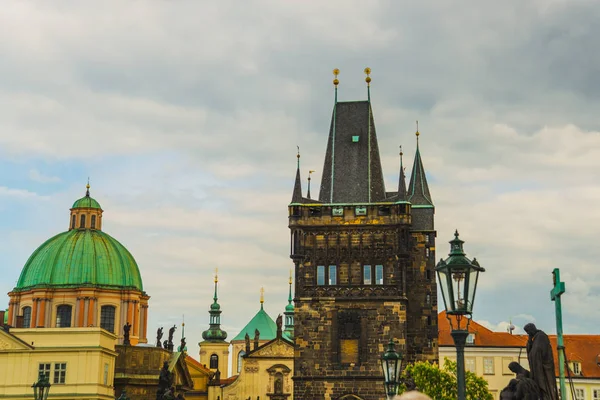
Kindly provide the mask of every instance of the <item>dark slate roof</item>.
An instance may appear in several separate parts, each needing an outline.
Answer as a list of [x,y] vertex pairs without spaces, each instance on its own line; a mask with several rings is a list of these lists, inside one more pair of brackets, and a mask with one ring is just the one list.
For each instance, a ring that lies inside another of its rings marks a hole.
[[425,172],[421,158],[418,142],[417,143],[417,148],[413,165],[410,182],[408,190],[408,200],[414,205],[424,205],[433,206],[432,198],[431,197],[428,186]]
[[381,201],[385,200],[386,195],[374,121],[369,101],[357,101],[355,102],[338,102],[334,107],[322,176],[319,197],[319,201],[325,203],[364,203]]
[[297,170],[293,192],[292,200],[291,203],[301,203],[303,202],[302,191],[301,183],[300,170],[298,167]]

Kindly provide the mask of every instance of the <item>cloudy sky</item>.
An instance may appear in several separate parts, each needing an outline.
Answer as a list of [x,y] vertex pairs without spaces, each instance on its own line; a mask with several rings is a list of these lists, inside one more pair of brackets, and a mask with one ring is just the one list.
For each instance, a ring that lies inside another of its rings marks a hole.
[[126,245],[138,261],[151,302],[150,338],[158,326],[179,323],[185,313],[187,340],[194,355],[207,324],[214,268],[219,267],[223,326],[232,338],[258,309],[260,286],[265,288],[266,310],[275,318],[286,304],[289,272],[287,210],[295,175],[296,145],[301,147],[303,178],[313,169],[319,183],[333,102],[332,68],[340,68],[339,97],[341,101],[366,99],[363,68],[372,67],[372,101],[386,181],[390,191],[398,180],[398,145],[403,145],[410,170],[415,147],[415,119],[420,121],[422,154],[436,208],[437,258],[445,256],[455,227],[460,231],[467,251],[484,265],[474,318],[502,331],[510,318],[519,327],[532,320],[542,329],[554,331],[554,306],[549,297],[553,268],[560,268],[568,289],[563,298],[565,333],[598,333],[600,282],[598,234],[600,205],[600,55],[598,48],[600,5],[596,1],[530,0],[439,2],[365,1],[289,2],[266,0],[246,2],[183,1],[5,2],[0,18],[0,292],[11,291],[29,254],[47,238],[67,228],[70,204],[83,195],[89,175],[92,194],[104,208],[104,230]]

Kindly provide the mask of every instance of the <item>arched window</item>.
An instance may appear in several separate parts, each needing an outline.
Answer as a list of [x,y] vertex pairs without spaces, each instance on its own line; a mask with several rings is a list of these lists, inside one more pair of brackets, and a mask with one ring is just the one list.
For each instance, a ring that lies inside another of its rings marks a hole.
[[94,229],[96,228],[96,215],[92,215],[91,218],[91,228]]
[[241,372],[243,356],[245,356],[246,352],[243,350],[241,350],[238,354],[237,371],[238,375]]
[[76,215],[72,215],[71,228],[71,229],[75,229],[76,225]]
[[116,308],[110,305],[106,305],[101,307],[101,312],[100,323],[100,327],[110,332],[114,333],[115,321],[115,312]]
[[80,218],[80,228],[85,228],[86,217],[85,215],[81,215]]
[[274,394],[283,394],[283,374],[280,372],[279,372],[275,374],[274,385]]
[[22,309],[23,321],[23,328],[30,328],[31,322],[31,314],[32,310],[31,307],[27,306]]
[[61,305],[57,307],[56,327],[71,327],[72,306],[68,305]]
[[210,358],[210,369],[218,369],[218,363],[219,359],[218,355],[214,354],[212,354]]

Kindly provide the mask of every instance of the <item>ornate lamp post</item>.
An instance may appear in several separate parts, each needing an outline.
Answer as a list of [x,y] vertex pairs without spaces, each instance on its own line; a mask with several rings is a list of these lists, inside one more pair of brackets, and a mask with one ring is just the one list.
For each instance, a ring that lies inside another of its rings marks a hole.
[[394,341],[390,339],[387,350],[383,355],[381,359],[381,364],[384,376],[384,383],[386,391],[386,395],[388,400],[392,399],[397,394],[399,385],[401,382],[400,373],[401,375],[402,363],[403,359],[402,354],[395,351],[395,345]]
[[33,384],[32,386],[34,393],[34,400],[46,400],[48,396],[49,390],[51,385],[46,377],[44,373],[40,373],[38,381]]
[[[485,271],[474,258],[472,261],[467,258],[463,249],[463,241],[459,239],[458,231],[455,231],[455,237],[451,242],[451,252],[446,260],[441,259],[435,268],[437,273],[448,319],[452,330],[451,334],[457,349],[457,370],[458,400],[465,400],[465,381],[464,348],[468,334],[468,327],[472,313],[479,273]],[[466,317],[466,324],[461,328],[462,317]]]

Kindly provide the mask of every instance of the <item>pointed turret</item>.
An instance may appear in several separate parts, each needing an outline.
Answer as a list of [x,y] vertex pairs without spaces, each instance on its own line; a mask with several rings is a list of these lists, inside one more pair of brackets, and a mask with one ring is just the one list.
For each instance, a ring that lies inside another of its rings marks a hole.
[[403,162],[403,155],[402,146],[400,146],[400,169],[399,174],[398,195],[398,201],[407,201],[406,179],[404,171]]
[[285,308],[285,313],[284,311],[285,319],[284,333],[289,339],[293,339],[294,335],[294,309],[292,293],[292,272],[290,271],[289,283],[289,287],[288,304]]
[[302,189],[300,171],[300,153],[298,148],[297,161],[297,170],[291,203],[302,203],[303,199],[302,194]]
[[416,135],[417,139],[417,147],[412,170],[410,182],[408,190],[408,199],[413,205],[424,206],[429,206],[433,207],[433,202],[430,193],[420,153],[419,144],[419,136],[420,134],[417,127]]
[[227,333],[220,328],[220,316],[221,312],[219,303],[218,302],[218,276],[215,272],[214,285],[215,286],[214,293],[213,304],[211,304],[209,313],[210,315],[210,325],[209,329],[203,332],[202,335],[203,339],[207,341],[224,341],[227,337]]
[[369,87],[369,100],[365,101],[343,102],[337,102],[337,77],[335,82],[336,90],[336,99],[334,106],[331,123],[319,194],[319,201],[325,203],[371,203],[385,200],[386,195],[374,121],[370,99],[370,76],[366,76]]

